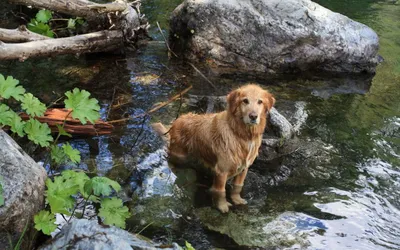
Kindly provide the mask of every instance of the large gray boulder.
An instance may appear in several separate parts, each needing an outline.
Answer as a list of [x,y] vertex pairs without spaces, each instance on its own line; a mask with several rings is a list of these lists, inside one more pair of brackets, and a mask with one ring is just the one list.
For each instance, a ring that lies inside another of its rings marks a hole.
[[164,249],[179,249],[178,245],[174,244],[169,247],[159,247],[154,243],[138,236],[130,233],[129,232],[113,226],[109,227],[99,225],[96,220],[76,219],[71,222],[71,223],[64,226],[59,234],[50,242],[46,245],[38,249],[44,250],[63,249],[78,250],[91,249],[114,250],[142,249],[146,250],[163,248]]
[[365,25],[352,20],[345,16],[331,11],[309,0],[196,0],[186,0],[175,9],[171,18],[170,42],[174,51],[181,52],[186,58],[196,61],[205,61],[211,65],[221,66],[243,71],[276,72],[291,72],[311,70],[322,70],[336,72],[375,72],[375,68],[379,60],[377,54],[379,43],[377,34],[371,29]]
[[0,249],[8,249],[9,242],[8,237],[9,235],[14,243],[18,240],[26,224],[30,223],[36,213],[44,207],[44,201],[45,181],[47,177],[46,171],[24,152],[13,139],[0,129],[0,174],[3,178],[3,185],[5,201],[5,205],[0,207]]

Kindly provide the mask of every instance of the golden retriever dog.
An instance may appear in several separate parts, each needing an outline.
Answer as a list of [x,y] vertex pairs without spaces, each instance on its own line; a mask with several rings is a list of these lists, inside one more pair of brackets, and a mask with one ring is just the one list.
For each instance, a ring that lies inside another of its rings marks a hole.
[[214,174],[213,184],[210,190],[212,195],[213,202],[217,209],[224,213],[228,212],[231,205],[226,199],[226,193],[225,189],[226,183],[229,178],[233,178],[233,188],[230,194],[230,199],[235,205],[246,204],[247,202],[240,195],[248,170],[258,155],[259,148],[261,144],[263,132],[266,126],[266,119],[269,111],[275,103],[275,99],[269,92],[254,84],[248,84],[237,89],[229,93],[227,97],[228,109],[220,113],[206,114],[197,114],[189,113],[181,116],[174,121],[169,131],[160,123],[156,123],[152,125],[154,130],[164,137],[168,144],[168,153],[171,160],[176,161],[184,161],[188,156],[197,158],[204,162],[205,166],[210,168]]

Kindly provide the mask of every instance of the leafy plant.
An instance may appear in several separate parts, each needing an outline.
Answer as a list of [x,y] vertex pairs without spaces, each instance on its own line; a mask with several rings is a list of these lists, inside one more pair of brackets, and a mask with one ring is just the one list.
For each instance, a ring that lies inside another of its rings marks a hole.
[[13,97],[15,100],[20,101],[23,99],[23,94],[25,93],[25,89],[21,86],[17,86],[19,83],[19,81],[15,79],[11,76],[8,76],[6,79],[1,73],[0,76],[0,96],[6,99]]
[[50,145],[49,142],[53,141],[53,137],[51,135],[51,131],[49,127],[46,123],[41,123],[37,120],[32,118],[30,118],[28,122],[27,121],[24,127],[24,131],[27,135],[29,140],[33,141],[34,143],[39,145],[43,147],[46,147]]
[[[75,211],[83,203],[77,201],[79,196],[84,198],[84,209],[88,201],[99,203],[101,208],[99,210],[98,216],[102,219],[104,224],[109,225],[114,225],[118,227],[125,228],[125,220],[130,216],[129,209],[125,206],[123,204],[122,200],[116,197],[108,198],[103,194],[111,195],[112,189],[117,192],[120,188],[119,184],[105,177],[95,177],[91,179],[83,172],[78,172],[71,170],[62,171],[62,175],[55,177],[53,182],[49,177],[46,181],[46,185],[47,189],[46,194],[46,200],[50,207],[51,212],[42,210],[40,213],[35,216],[35,228],[48,235],[55,230],[53,219],[56,213],[72,216],[76,216]],[[82,217],[85,216],[83,212]]]
[[52,17],[52,15],[51,11],[47,10],[40,10],[36,15],[36,20],[39,21],[37,22],[48,23]]
[[77,88],[76,87],[73,91],[69,91],[64,94],[69,98],[64,101],[66,108],[72,109],[72,117],[80,120],[82,124],[86,124],[86,121],[93,123],[100,118],[99,112],[100,108],[97,100],[93,98],[89,98],[91,94],[87,91],[83,90],[82,91]]
[[122,200],[118,198],[114,197],[112,198],[108,198],[102,199],[101,203],[101,207],[99,210],[99,216],[104,219],[104,224],[110,225],[114,225],[121,228],[125,228],[125,220],[130,217],[129,209],[125,206],[123,206]]
[[[47,10],[40,10],[36,15],[34,19],[33,17],[27,25],[27,28],[31,31],[39,34],[53,38],[55,35],[54,31],[57,30],[74,30],[76,29],[78,25],[82,25],[85,23],[84,19],[83,19],[79,17],[75,18],[63,19],[53,19],[53,16],[51,11]],[[55,27],[55,29],[52,29],[50,23],[53,27],[54,26],[52,21],[66,21],[66,27],[60,28]]]
[[56,220],[54,214],[51,214],[50,212],[43,210],[38,213],[38,214],[34,216],[35,229],[39,230],[38,231],[42,230],[44,234],[50,235],[57,227],[56,223],[55,225]]
[[28,115],[35,116],[42,116],[46,110],[46,106],[42,103],[40,102],[38,98],[34,97],[31,93],[26,93],[25,95],[24,93],[24,98],[22,101],[21,107],[25,110]]
[[[61,176],[46,179],[46,201],[49,206],[50,211],[41,211],[34,217],[35,229],[40,230],[45,234],[49,234],[56,229],[55,220],[55,214],[59,213],[63,215],[76,216],[75,210],[83,203],[78,201],[78,198],[82,197],[84,201],[82,217],[83,217],[85,208],[88,202],[99,203],[100,207],[98,215],[103,221],[104,224],[117,226],[123,228],[125,227],[125,221],[130,215],[128,208],[124,206],[122,200],[116,197],[109,197],[113,192],[117,192],[122,188],[118,183],[106,177],[97,177],[89,178],[85,173],[66,170],[61,173]],[[50,153],[50,157],[56,164],[61,164],[67,161],[71,161],[75,163],[79,163],[81,159],[79,151],[75,149],[67,142],[61,146],[57,145],[58,138],[62,135],[65,136],[72,136],[64,130],[65,119],[63,125],[58,125],[58,134],[55,140],[51,135],[51,131],[47,124],[39,122],[35,117],[43,115],[47,107],[30,93],[26,93],[25,89],[18,85],[19,81],[10,76],[6,78],[0,74],[0,100],[7,100],[12,98],[20,103],[23,110],[25,110],[29,117],[27,122],[22,121],[21,117],[6,104],[0,103],[0,128],[4,126],[10,126],[11,131],[22,137],[26,134],[29,140],[42,147],[48,147]],[[79,119],[84,124],[88,121],[93,123],[100,117],[99,112],[100,107],[97,100],[90,97],[90,92],[76,88],[72,91],[65,92],[66,98],[64,101],[66,108],[71,110],[65,118],[66,119],[70,113],[73,118]],[[36,18],[43,22],[49,19],[49,12],[39,12]],[[4,199],[2,196],[2,188],[0,182],[0,206]]]
[[27,24],[27,28],[31,31],[39,34],[53,38],[54,37],[54,33],[51,29],[48,23],[52,17],[52,15],[51,11],[47,10],[41,10],[36,14],[36,18],[31,19],[31,21]]
[[[25,89],[19,85],[19,81],[11,76],[5,77],[0,73],[0,98],[7,100],[12,98],[21,103],[21,108],[26,111],[30,118],[27,122],[23,121],[20,116],[5,104],[0,103],[0,128],[4,126],[9,126],[11,131],[21,137],[27,135],[29,140],[42,147],[50,147],[50,151],[51,159],[57,164],[61,164],[67,161],[71,161],[75,163],[80,162],[80,155],[79,151],[75,149],[68,143],[61,146],[56,145],[60,136],[72,136],[64,130],[64,125],[57,125],[59,133],[55,141],[51,135],[51,130],[46,123],[42,123],[35,119],[36,116],[42,116],[46,110],[46,105],[30,93],[26,93]],[[98,111],[100,108],[96,99],[90,98],[90,92],[76,88],[71,92],[67,92],[66,95],[68,97],[65,102],[73,116],[78,117],[84,124],[88,120],[93,122],[100,117]],[[49,17],[49,12],[40,12],[41,14],[36,16],[42,21]]]

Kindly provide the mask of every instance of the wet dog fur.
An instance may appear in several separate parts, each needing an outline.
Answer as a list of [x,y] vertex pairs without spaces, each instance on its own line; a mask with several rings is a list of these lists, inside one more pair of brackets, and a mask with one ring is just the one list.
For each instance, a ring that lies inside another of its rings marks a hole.
[[156,123],[152,125],[154,130],[163,137],[164,140],[168,142],[168,154],[172,162],[183,162],[188,156],[200,159],[206,167],[210,168],[214,174],[213,184],[211,190],[214,205],[223,213],[228,212],[231,205],[226,199],[226,195],[225,186],[228,179],[233,177],[233,188],[230,194],[231,201],[236,205],[245,204],[247,203],[240,195],[248,169],[258,155],[258,151],[261,144],[262,135],[266,126],[266,119],[269,111],[275,103],[275,99],[269,92],[254,84],[248,84],[230,92],[227,97],[228,108],[223,112],[210,114],[197,114],[189,113],[181,116],[174,121],[169,131],[160,123]]

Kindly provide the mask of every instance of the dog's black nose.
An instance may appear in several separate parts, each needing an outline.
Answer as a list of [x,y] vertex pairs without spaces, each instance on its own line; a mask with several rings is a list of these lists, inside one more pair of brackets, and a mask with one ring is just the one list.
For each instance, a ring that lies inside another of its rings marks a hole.
[[255,114],[249,114],[249,117],[251,121],[254,121],[259,117]]

